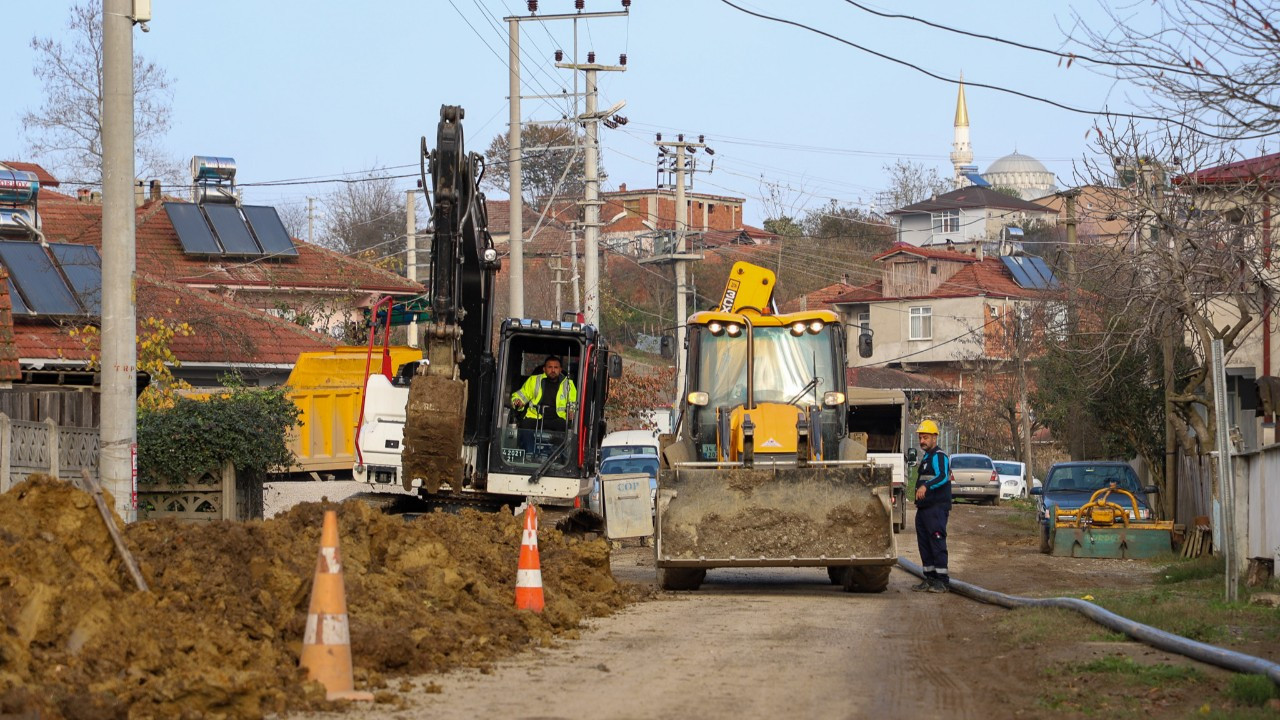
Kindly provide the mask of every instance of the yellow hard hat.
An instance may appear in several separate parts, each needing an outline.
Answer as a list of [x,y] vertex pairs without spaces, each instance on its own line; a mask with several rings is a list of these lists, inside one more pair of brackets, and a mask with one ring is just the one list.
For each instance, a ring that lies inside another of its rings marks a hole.
[[927,420],[922,421],[917,430],[917,433],[939,434],[939,429],[937,424],[932,420],[925,419]]

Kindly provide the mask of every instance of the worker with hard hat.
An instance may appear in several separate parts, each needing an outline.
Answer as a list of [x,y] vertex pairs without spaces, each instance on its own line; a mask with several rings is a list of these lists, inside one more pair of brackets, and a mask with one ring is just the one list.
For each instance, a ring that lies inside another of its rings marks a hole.
[[915,531],[925,577],[922,582],[912,587],[913,591],[943,593],[949,590],[948,554],[946,542],[947,522],[952,503],[951,471],[949,456],[938,448],[939,428],[933,420],[926,419],[919,425],[917,432],[920,446],[924,453],[917,466]]

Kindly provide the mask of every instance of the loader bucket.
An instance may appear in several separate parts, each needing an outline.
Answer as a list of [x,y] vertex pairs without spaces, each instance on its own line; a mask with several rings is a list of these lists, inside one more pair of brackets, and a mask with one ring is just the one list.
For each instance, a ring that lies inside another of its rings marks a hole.
[[1119,527],[1090,527],[1060,526],[1055,529],[1052,554],[1056,556],[1100,558],[1118,558],[1127,559],[1156,557],[1171,552],[1172,546],[1170,530],[1131,525],[1127,528]]
[[757,465],[752,469],[737,464],[713,467],[677,467],[663,470],[659,478],[657,517],[656,558],[660,566],[681,567],[883,565],[894,562],[897,552],[891,514],[891,468],[861,464],[836,464],[806,467]]

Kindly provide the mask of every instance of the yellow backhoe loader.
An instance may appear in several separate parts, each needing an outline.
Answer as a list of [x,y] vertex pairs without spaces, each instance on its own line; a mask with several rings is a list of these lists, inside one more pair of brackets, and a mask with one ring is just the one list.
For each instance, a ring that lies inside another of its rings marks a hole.
[[[710,567],[826,567],[832,581],[853,592],[882,592],[898,553],[893,530],[891,466],[867,460],[866,433],[850,433],[846,391],[846,334],[836,315],[826,310],[778,314],[773,305],[774,273],[743,261],[734,265],[719,307],[689,317],[685,359],[686,393],[679,400],[679,420],[674,433],[661,436],[661,464],[657,492],[655,560],[659,585],[666,589],[697,589]],[[859,339],[859,348],[869,352],[870,336]]]

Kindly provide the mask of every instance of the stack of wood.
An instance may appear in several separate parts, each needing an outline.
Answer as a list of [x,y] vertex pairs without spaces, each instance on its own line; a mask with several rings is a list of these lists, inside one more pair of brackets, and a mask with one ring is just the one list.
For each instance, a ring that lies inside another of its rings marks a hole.
[[1181,556],[1185,558],[1194,558],[1213,552],[1211,527],[1208,516],[1197,516],[1184,541],[1182,548]]

